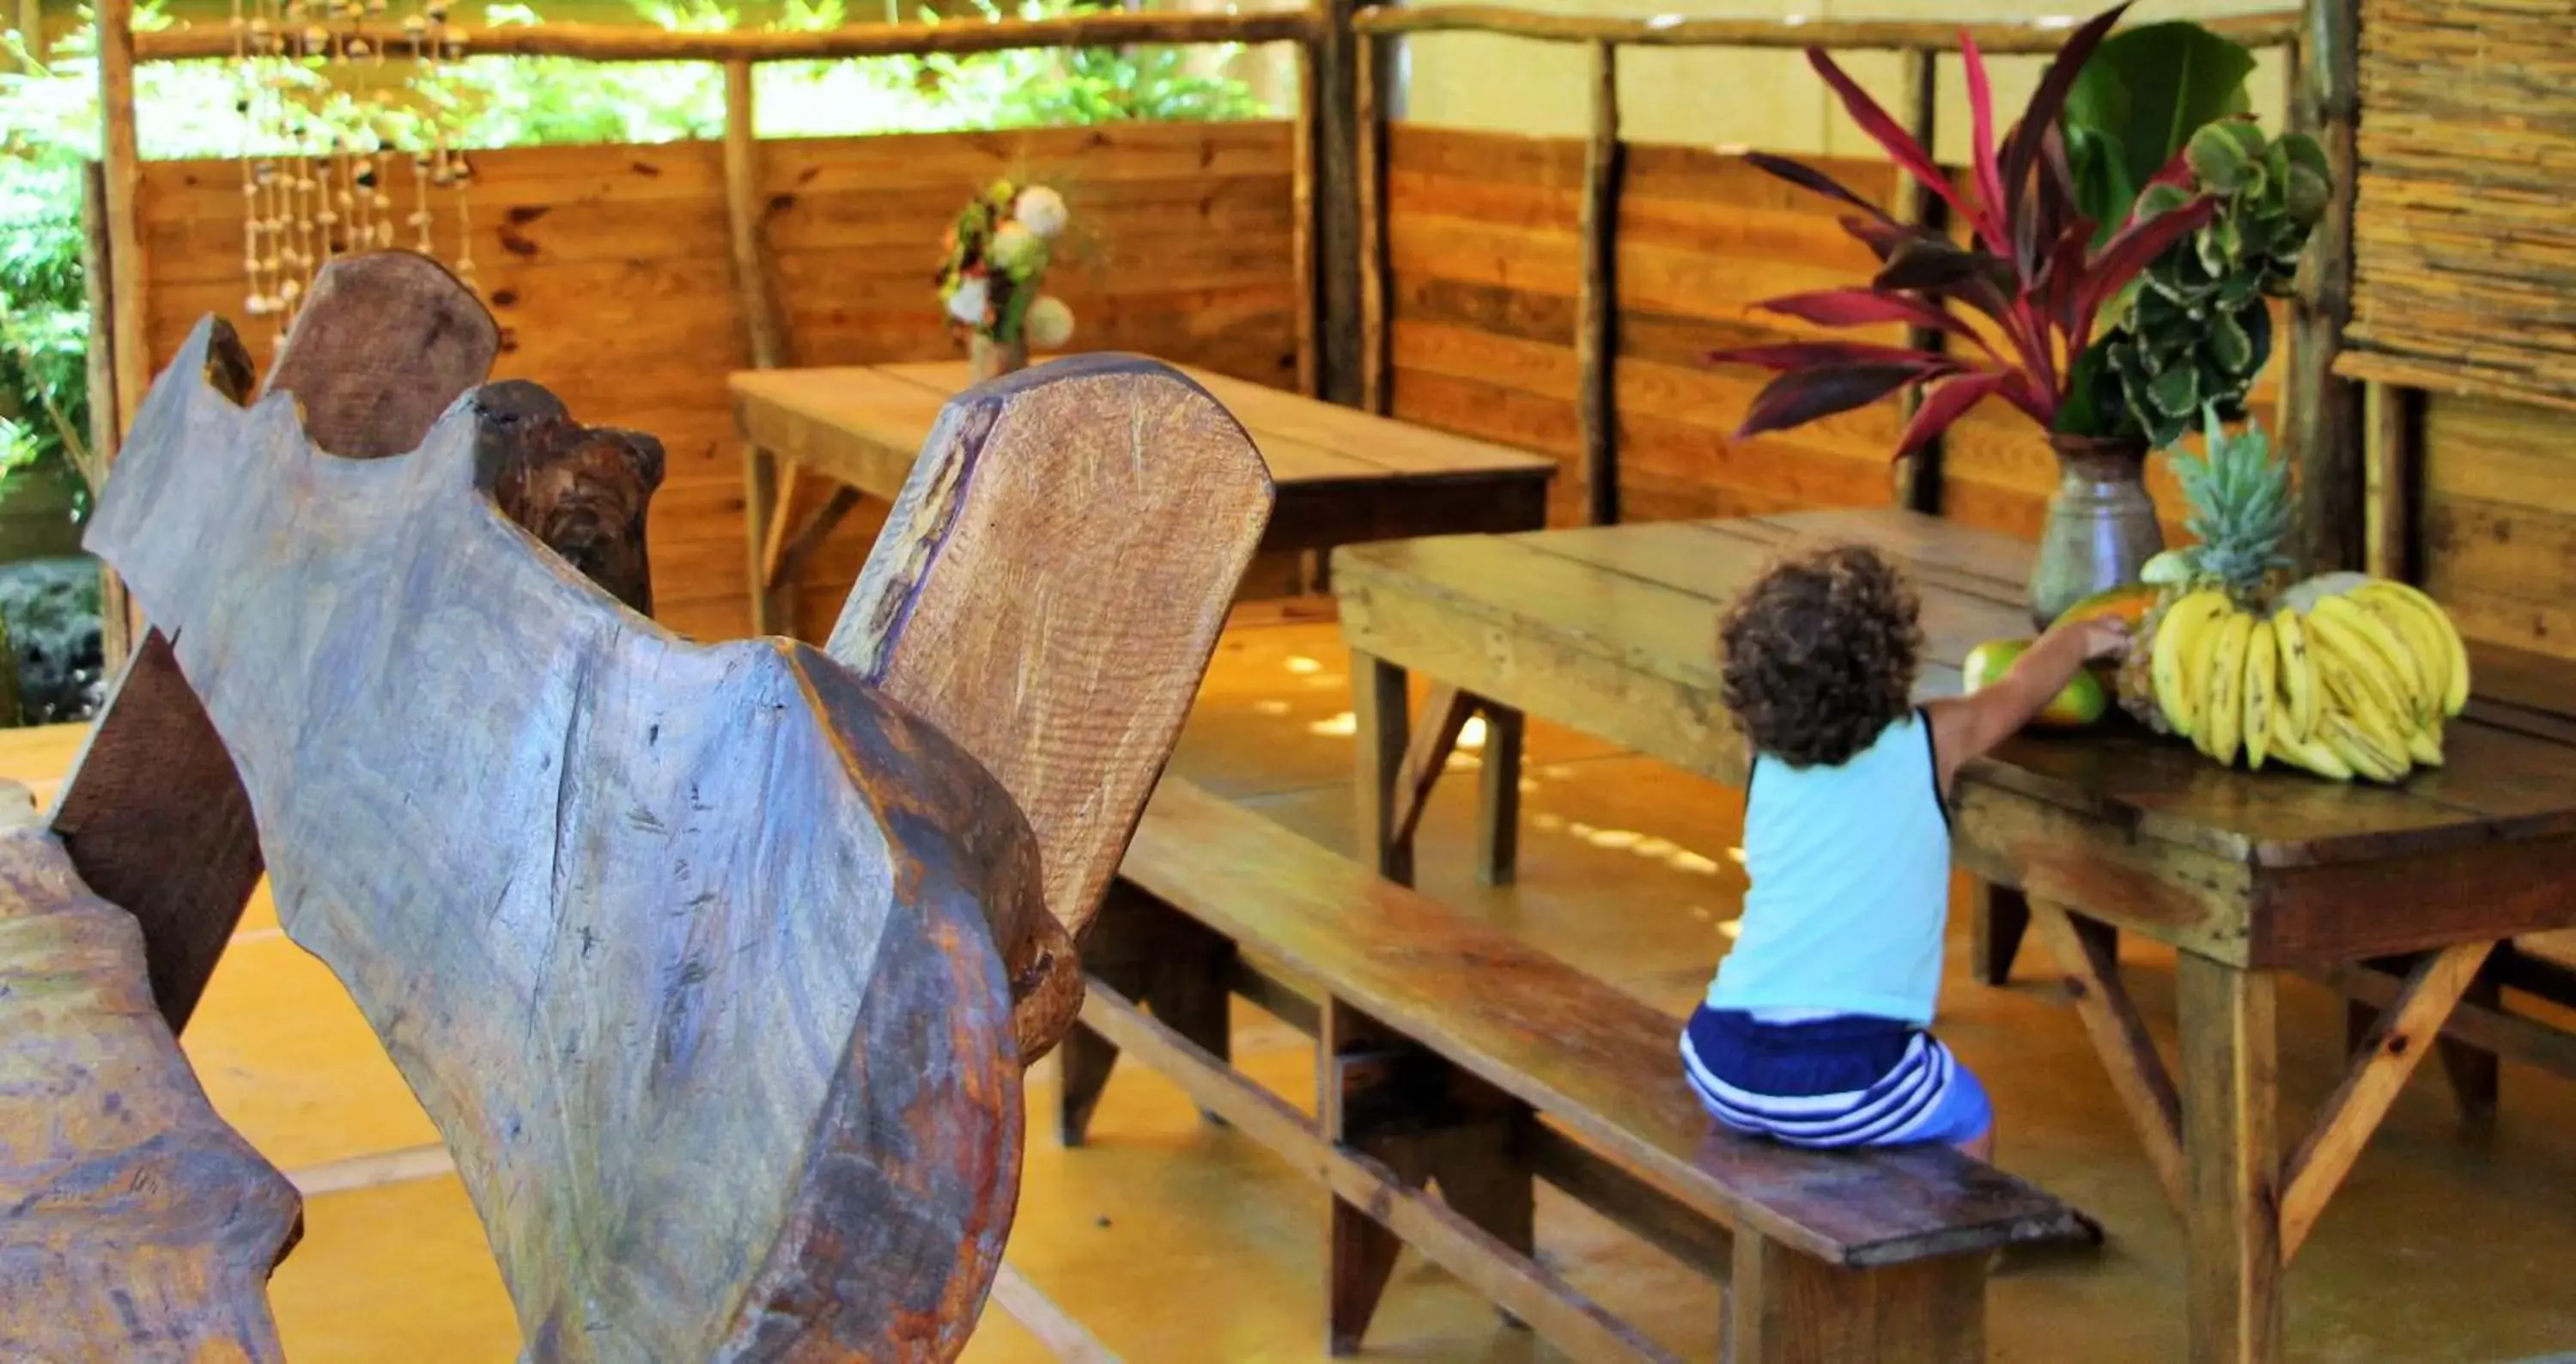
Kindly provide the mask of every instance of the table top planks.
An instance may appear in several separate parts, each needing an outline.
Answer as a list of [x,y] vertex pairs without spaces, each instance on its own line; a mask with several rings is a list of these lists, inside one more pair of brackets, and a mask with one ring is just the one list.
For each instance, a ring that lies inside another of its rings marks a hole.
[[[963,361],[738,372],[730,378],[739,420],[748,435],[781,457],[879,498],[893,498],[944,402],[970,385],[970,367]],[[1281,491],[1394,482],[1526,482],[1543,487],[1558,466],[1549,458],[1396,421],[1184,366],[1175,366],[1217,398],[1252,435]]]
[[[1860,539],[1880,545],[1904,562],[1922,594],[1926,645],[1920,696],[1955,694],[1967,651],[1983,640],[2029,635],[2022,588],[2030,547],[2014,539],[1903,511],[1854,509],[1713,522],[1673,522],[1349,547],[1337,553],[1334,569],[1352,645],[1466,687],[1493,686],[1496,700],[1603,735],[1722,780],[1739,780],[1744,756],[1717,700],[1717,619],[1726,602],[1782,549],[1804,539]],[[1972,769],[1971,782],[2045,802],[2082,817],[2252,868],[2345,864],[2510,842],[2576,837],[2576,728],[2537,708],[2553,664],[2521,657],[2501,667],[2519,701],[2490,697],[2482,678],[2480,706],[2448,729],[2448,765],[2393,788],[2332,785],[2297,772],[2226,772],[2179,744],[2131,728],[2076,736],[2024,735]],[[1513,640],[1519,667],[1466,657],[1465,637],[1480,632]],[[1662,718],[1604,713],[1605,702],[1661,697]]]

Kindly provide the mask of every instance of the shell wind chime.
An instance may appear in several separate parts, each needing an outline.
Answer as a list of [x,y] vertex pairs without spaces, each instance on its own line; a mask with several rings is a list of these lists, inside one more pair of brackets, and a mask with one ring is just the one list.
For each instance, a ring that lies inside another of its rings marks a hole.
[[[358,64],[384,65],[386,39],[369,31],[387,16],[388,0],[232,0],[230,21],[244,135],[239,158],[244,209],[245,312],[269,319],[282,339],[321,268],[338,255],[406,246],[435,259],[440,195],[452,200],[456,237],[455,273],[471,288],[476,284],[469,196],[470,163],[450,142],[444,122],[427,114],[411,120],[412,206],[399,220],[391,173],[397,155],[389,100],[381,90],[335,109],[333,72]],[[423,74],[434,79],[439,64],[463,58],[464,38],[448,27],[449,0],[419,0],[402,22],[402,43]]]

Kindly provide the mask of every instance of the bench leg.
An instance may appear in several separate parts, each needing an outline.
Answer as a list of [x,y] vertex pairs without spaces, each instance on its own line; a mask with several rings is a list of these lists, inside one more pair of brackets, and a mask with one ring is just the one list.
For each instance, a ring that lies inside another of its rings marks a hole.
[[[1229,940],[1123,882],[1114,883],[1082,946],[1085,972],[1148,1010],[1160,1021],[1220,1061],[1230,1060],[1230,982],[1237,950]],[[1118,1055],[1115,1047],[1093,1030],[1077,1023],[1060,1046],[1059,1138],[1066,1147],[1080,1146]],[[1221,1121],[1202,1108],[1202,1116],[1213,1122]]]
[[1480,884],[1489,887],[1509,886],[1516,879],[1517,837],[1526,717],[1521,711],[1489,702],[1482,706],[1487,731],[1479,775],[1477,872]]
[[[1452,1209],[1513,1252],[1529,1257],[1535,1250],[1535,1185],[1526,1136],[1535,1120],[1528,1107],[1335,1000],[1326,1005],[1318,1031],[1319,1122],[1325,1139],[1370,1155],[1411,1186],[1435,1188]],[[1331,1202],[1328,1256],[1330,1349],[1337,1357],[1358,1351],[1391,1274],[1402,1241],[1365,1210],[1337,1197]]]
[[1410,738],[1407,674],[1403,668],[1354,649],[1351,662],[1357,760],[1356,795],[1358,858],[1386,879],[1410,886],[1414,876],[1412,840],[1399,832],[1399,785]]
[[2028,902],[2019,890],[1978,879],[1973,882],[1972,907],[1974,929],[1973,978],[1983,985],[2000,985],[2007,982],[2030,921]]
[[1985,1358],[1984,1317],[1987,1254],[1982,1251],[1869,1270],[1833,1266],[1741,1229],[1735,1239],[1734,1268],[1728,1292],[1727,1357],[1736,1364],[1811,1364],[1863,1360],[1887,1364],[1970,1364]]

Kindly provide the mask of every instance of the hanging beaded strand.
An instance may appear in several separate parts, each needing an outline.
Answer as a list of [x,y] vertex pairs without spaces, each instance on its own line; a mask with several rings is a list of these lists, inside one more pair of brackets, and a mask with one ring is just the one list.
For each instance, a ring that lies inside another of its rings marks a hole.
[[[479,293],[472,247],[473,233],[471,212],[472,168],[461,148],[451,148],[446,150],[449,187],[455,201],[459,251],[455,266],[455,274],[468,289]],[[466,53],[463,35],[450,31],[443,31],[446,58],[452,61],[461,61]],[[442,125],[441,144],[445,145]],[[443,2],[439,12],[444,18]]]
[[[424,115],[421,120],[422,130],[412,151],[414,191],[413,209],[408,219],[416,234],[415,249],[424,255],[435,256],[430,201],[432,154],[427,128],[435,123],[434,115]],[[406,17],[404,27],[410,40],[413,59],[421,66],[421,78],[425,84],[432,80],[431,68],[440,48],[438,36],[431,31],[433,11],[443,17],[443,9],[425,7]]]
[[258,70],[251,56],[251,23],[241,0],[230,0],[229,28],[233,39],[233,72],[239,85],[234,106],[241,140],[238,157],[243,201],[243,261],[246,292],[244,310],[253,317],[264,316],[267,310],[262,259],[262,217],[259,204],[260,190],[254,162],[257,125]]

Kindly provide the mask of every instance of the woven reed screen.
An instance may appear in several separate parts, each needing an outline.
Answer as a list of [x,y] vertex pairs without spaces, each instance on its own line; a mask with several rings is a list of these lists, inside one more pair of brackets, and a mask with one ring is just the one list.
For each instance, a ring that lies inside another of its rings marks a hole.
[[2354,314],[2338,369],[2355,377],[2576,408],[2576,5],[2566,0],[2365,0],[2362,5]]

